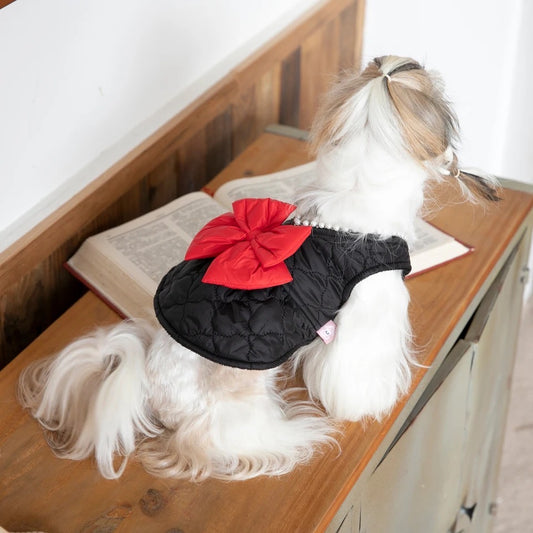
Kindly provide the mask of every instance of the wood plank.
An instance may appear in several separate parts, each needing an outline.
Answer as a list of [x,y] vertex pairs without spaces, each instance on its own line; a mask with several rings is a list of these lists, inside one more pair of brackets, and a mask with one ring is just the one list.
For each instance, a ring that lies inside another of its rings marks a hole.
[[212,193],[225,182],[245,176],[256,176],[290,168],[310,161],[310,157],[307,144],[296,139],[265,133],[247,148],[243,155],[234,160],[231,164],[210,181],[205,188],[208,192]]
[[200,189],[203,184],[208,180],[206,167],[207,159],[206,131],[204,130],[199,132],[183,144],[177,152],[178,166],[178,196]]
[[356,44],[358,40],[355,33],[359,17],[358,9],[361,2],[357,2],[350,5],[344,9],[339,18],[339,71],[349,70],[358,71],[360,66],[357,62],[359,57],[356,53]]
[[232,106],[228,106],[223,112],[218,115],[211,121],[206,126],[205,134],[206,138],[206,173],[209,177],[214,176],[224,169],[231,161],[233,156],[232,141]]
[[301,47],[301,75],[305,83],[300,83],[300,105],[299,128],[309,130],[320,101],[338,74],[338,69],[340,57],[340,24],[338,20],[333,20],[305,40]]
[[[16,376],[30,361],[59,350],[76,336],[92,329],[95,325],[113,323],[119,318],[91,294],[87,294],[35,342],[0,373],[0,450],[0,514],[3,526],[13,530],[38,530],[61,532],[107,530],[128,531],[166,531],[174,528],[191,533],[210,531],[323,531],[357,480],[376,457],[393,425],[407,415],[403,410],[409,399],[421,393],[416,386],[436,368],[416,368],[411,393],[400,401],[391,414],[380,422],[365,424],[345,423],[339,438],[341,453],[336,449],[325,450],[308,464],[283,477],[232,483],[211,480],[201,483],[157,479],[149,476],[133,461],[119,482],[102,480],[97,474],[92,461],[72,462],[55,458],[47,447],[36,423],[15,403]],[[533,196],[516,191],[504,191],[504,201],[489,208],[457,203],[457,191],[452,188],[440,188],[435,192],[446,207],[435,216],[435,223],[477,248],[473,254],[408,281],[411,298],[411,315],[421,363],[431,365],[441,353],[444,346],[494,269],[502,260],[533,207]],[[211,183],[212,188],[245,173],[256,175],[301,163],[307,159],[305,142],[268,134],[252,145]]]
[[355,5],[356,5],[355,22],[355,29],[351,31],[355,31],[354,45],[353,64],[353,68],[359,71],[362,67],[362,53],[363,43],[362,34],[364,25],[365,15],[365,5],[366,5],[364,0],[356,0]]
[[259,77],[255,84],[256,118],[256,122],[255,131],[256,135],[255,139],[257,139],[267,126],[271,124],[279,123],[280,96],[281,94],[281,63],[277,63],[271,70]]
[[299,46],[282,62],[281,79],[282,90],[280,100],[280,123],[298,128],[300,124],[299,116],[300,112],[300,64],[301,50]]
[[239,99],[232,107],[232,111],[231,122],[233,127],[231,136],[233,157],[238,155],[257,138],[256,129],[256,108],[260,105],[256,100],[256,85],[250,87],[240,95]]
[[147,188],[146,196],[149,203],[149,210],[156,209],[168,203],[168,198],[178,197],[179,169],[177,159],[177,153],[174,154],[165,160],[146,176]]

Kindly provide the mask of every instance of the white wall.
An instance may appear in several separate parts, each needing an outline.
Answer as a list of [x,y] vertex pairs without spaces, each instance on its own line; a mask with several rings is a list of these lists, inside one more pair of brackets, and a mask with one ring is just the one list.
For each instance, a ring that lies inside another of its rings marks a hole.
[[515,70],[512,79],[511,95],[505,142],[503,153],[502,175],[533,183],[533,63],[532,59],[533,49],[533,2],[524,0],[521,3],[519,32],[518,30],[515,63]]
[[252,52],[319,1],[313,0],[19,0],[0,10],[0,234],[0,252],[115,162]]

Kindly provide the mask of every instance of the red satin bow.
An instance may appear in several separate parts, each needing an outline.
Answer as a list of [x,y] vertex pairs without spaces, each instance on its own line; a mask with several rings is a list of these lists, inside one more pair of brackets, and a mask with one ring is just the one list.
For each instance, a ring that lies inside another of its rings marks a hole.
[[233,213],[227,213],[215,218],[203,227],[194,238],[185,256],[185,260],[200,259],[214,257],[202,280],[203,282],[220,285],[235,289],[260,289],[288,283],[293,279],[284,261],[295,253],[311,232],[311,228],[306,226],[281,225],[297,207],[293,205],[268,198],[266,199],[242,199],[232,203]]

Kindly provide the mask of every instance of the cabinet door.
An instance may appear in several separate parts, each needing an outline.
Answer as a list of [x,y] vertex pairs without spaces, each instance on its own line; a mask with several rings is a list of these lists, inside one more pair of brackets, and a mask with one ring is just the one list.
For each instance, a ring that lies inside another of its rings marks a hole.
[[385,457],[372,475],[363,493],[361,507],[361,531],[367,533],[389,533],[465,532],[487,533],[491,528],[493,504],[496,500],[497,480],[521,308],[522,286],[522,270],[527,261],[528,239],[524,237],[505,263],[474,314],[469,327],[439,368]]
[[522,301],[522,268],[527,259],[527,241],[525,240],[511,256],[487,293],[465,335],[465,341],[470,342],[473,348],[473,359],[467,405],[465,436],[465,452],[463,474],[463,507],[472,521],[466,531],[484,533],[491,531],[496,498],[497,482],[510,391],[510,387]]
[[455,364],[432,395],[371,476],[363,492],[361,508],[361,531],[367,533],[390,533],[407,532],[411,533],[446,532],[453,523],[461,503],[460,485],[462,461],[464,448],[464,433],[472,351],[470,345],[459,342],[448,356],[455,359]]

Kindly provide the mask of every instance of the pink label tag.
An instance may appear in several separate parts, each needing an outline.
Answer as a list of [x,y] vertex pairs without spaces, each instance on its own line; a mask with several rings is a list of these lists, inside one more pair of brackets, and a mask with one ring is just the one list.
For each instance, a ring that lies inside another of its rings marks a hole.
[[331,320],[330,320],[320,328],[316,333],[321,337],[325,344],[329,344],[335,338],[336,324]]

